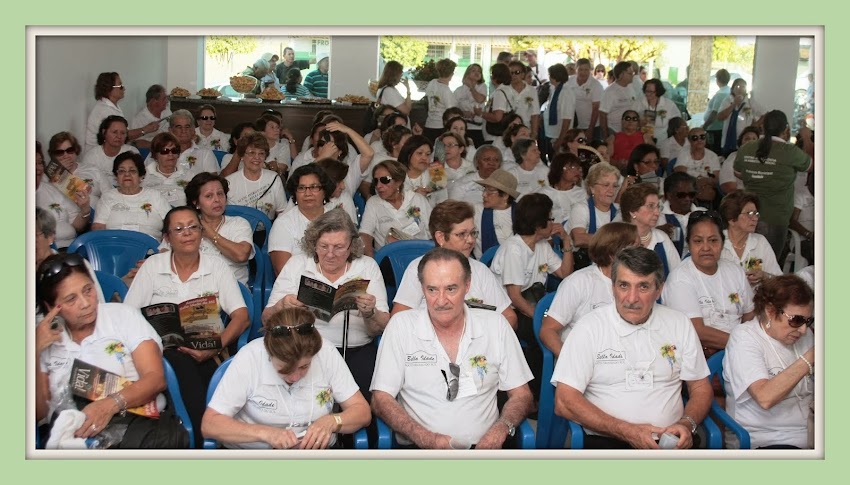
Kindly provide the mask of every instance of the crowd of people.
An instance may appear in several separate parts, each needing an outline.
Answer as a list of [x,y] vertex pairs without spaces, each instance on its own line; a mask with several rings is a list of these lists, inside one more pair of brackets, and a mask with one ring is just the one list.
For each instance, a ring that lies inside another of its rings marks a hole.
[[[410,125],[411,100],[399,62],[387,61],[379,84],[374,132],[360,133],[329,111],[318,112],[307,140],[296,140],[274,110],[225,134],[215,128],[215,107],[169,112],[162,85],[148,88],[145,108],[129,123],[118,105],[126,90],[118,73],[101,73],[95,88],[96,99],[82,144],[67,130],[51,136],[45,153],[36,145],[37,354],[36,416],[54,447],[73,447],[119,425],[139,426],[125,413],[141,406],[167,410],[163,358],[175,369],[199,447],[206,437],[228,448],[315,449],[350,446],[350,435],[365,427],[373,440],[378,417],[394,431],[399,448],[508,448],[522,421],[537,414],[542,386],[555,385],[555,412],[585,427],[587,448],[658,448],[665,435],[679,449],[704,446],[697,431],[714,398],[751,434],[753,448],[806,448],[814,391],[814,206],[811,185],[814,133],[791,126],[782,111],[761,109],[739,79],[715,101],[707,124],[689,129],[657,78],[636,83],[637,63],[618,62],[607,88],[598,81],[606,69],[585,59],[544,69],[529,52],[525,62],[504,54],[488,71],[476,63],[467,67],[460,88],[447,88],[457,64],[447,58],[436,62],[438,77],[428,84],[429,112],[424,127]],[[105,299],[87,261],[66,249],[80,234],[107,229],[142,232],[156,239],[160,249],[122,277],[130,289],[121,303]],[[211,349],[175,344],[145,320],[154,306],[190,303],[198,318],[219,318],[219,345]],[[269,258],[275,282],[262,306],[262,336],[239,348],[236,340],[252,324],[242,293],[259,258]],[[70,387],[76,360],[100,367],[130,382],[99,401],[75,402]],[[409,263],[390,302],[388,266],[372,258],[380,248],[410,239],[433,240],[435,247]],[[264,55],[249,70],[266,84],[297,94],[294,53],[288,48],[283,59]],[[330,290],[363,280],[349,310],[333,314],[311,311],[312,301],[302,296],[305,283]],[[789,228],[806,240],[810,266],[783,274]],[[303,82],[312,95],[326,96],[328,62],[326,58]],[[269,218],[272,227],[253,227],[245,218],[225,214],[227,205],[248,207]],[[710,379],[706,358],[724,350],[722,388]],[[537,336],[533,324],[539,300],[555,293]],[[543,382],[542,355],[548,350],[558,358],[550,382]],[[206,394],[217,367],[231,359],[209,403]],[[268,245],[259,245],[256,230],[268,233]],[[211,150],[230,152],[219,164]]]

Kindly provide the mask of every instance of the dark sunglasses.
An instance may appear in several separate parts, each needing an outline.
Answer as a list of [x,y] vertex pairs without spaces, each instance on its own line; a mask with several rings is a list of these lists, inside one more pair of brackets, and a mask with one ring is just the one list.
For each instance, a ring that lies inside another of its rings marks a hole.
[[216,120],[216,116],[201,116],[197,119],[202,120],[212,120],[212,121]]
[[811,327],[814,322],[814,316],[810,317],[805,317],[801,315],[789,315],[783,311],[781,312],[788,320],[789,325],[794,328],[798,328],[804,325]]
[[61,272],[64,267],[69,267],[80,266],[84,264],[84,259],[79,255],[75,253],[67,253],[64,258],[53,260],[42,268],[39,274],[39,283],[47,278],[52,278]]
[[288,337],[292,335],[293,331],[301,335],[310,335],[314,330],[314,323],[305,323],[294,326],[285,326],[279,325],[271,328],[270,332],[273,337]]
[[52,151],[52,153],[56,156],[60,156],[64,154],[69,154],[67,155],[75,154],[76,152],[76,148],[72,146],[65,149],[57,149]]
[[706,218],[711,219],[718,224],[719,227],[723,228],[723,220],[721,215],[717,211],[713,210],[698,210],[691,212],[688,218],[688,222],[689,224]]
[[635,116],[634,117],[630,116],[624,116],[623,119],[623,121],[632,121],[634,122],[639,121],[639,117]]
[[[690,198],[692,199],[696,197],[697,193],[696,191],[691,191],[689,192],[676,192],[675,195],[678,198]],[[703,211],[698,211],[701,212],[705,212]]]
[[459,374],[460,370],[458,365],[450,362],[449,366],[452,378],[448,380],[448,376],[445,370],[440,370],[446,382],[447,386],[447,392],[446,396],[447,400],[451,402],[455,400],[457,396],[459,387]]
[[517,75],[524,74],[524,71],[520,70],[515,70],[510,72],[512,73],[510,74]]
[[164,148],[159,150],[159,154],[163,155],[172,154],[179,154],[181,150],[177,147],[173,147],[171,148]]
[[381,177],[376,177],[374,180],[376,184],[379,183],[386,185],[387,185],[393,181],[393,178],[390,176],[385,176]]
[[699,139],[700,140],[705,140],[707,136],[706,134],[701,134],[697,135],[690,135],[689,138],[690,140],[695,141]]

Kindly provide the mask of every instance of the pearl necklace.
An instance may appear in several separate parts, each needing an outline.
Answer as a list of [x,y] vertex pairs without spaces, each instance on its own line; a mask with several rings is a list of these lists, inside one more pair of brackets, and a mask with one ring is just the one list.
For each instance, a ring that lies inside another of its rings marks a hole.
[[646,236],[640,236],[640,239],[643,244],[646,244],[650,240],[652,236],[652,232],[651,231],[647,233]]

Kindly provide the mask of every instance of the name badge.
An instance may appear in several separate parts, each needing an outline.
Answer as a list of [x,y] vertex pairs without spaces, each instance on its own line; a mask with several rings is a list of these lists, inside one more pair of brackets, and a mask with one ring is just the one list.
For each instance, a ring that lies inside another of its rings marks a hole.
[[627,391],[651,390],[654,386],[654,380],[652,371],[645,371],[627,370],[626,373],[625,387]]
[[403,232],[411,236],[414,236],[420,232],[420,227],[415,221],[410,224],[402,229]]
[[460,398],[464,397],[473,396],[477,393],[477,388],[475,384],[474,380],[472,376],[468,374],[464,374],[460,376],[459,381],[458,393],[457,397]]

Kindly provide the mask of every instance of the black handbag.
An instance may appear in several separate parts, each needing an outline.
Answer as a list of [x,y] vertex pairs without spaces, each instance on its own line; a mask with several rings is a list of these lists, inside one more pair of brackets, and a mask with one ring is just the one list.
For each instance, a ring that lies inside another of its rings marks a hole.
[[127,413],[127,418],[131,419],[126,423],[128,427],[120,443],[116,448],[123,449],[185,449],[189,447],[189,435],[180,418],[174,412],[174,406],[169,394],[165,392],[168,399],[168,405],[162,410],[158,419],[148,418]]
[[[498,91],[504,95],[510,109],[505,113],[504,113],[500,122],[493,122],[485,121],[485,129],[488,134],[495,136],[502,136],[507,128],[510,121],[510,117],[509,115],[514,113],[514,110],[508,99],[506,94],[502,91]],[[489,112],[492,112],[492,99],[491,102]]]
[[541,300],[546,294],[546,290],[544,284],[540,282],[536,282],[525,290],[521,291],[521,296],[530,303],[535,304]]

